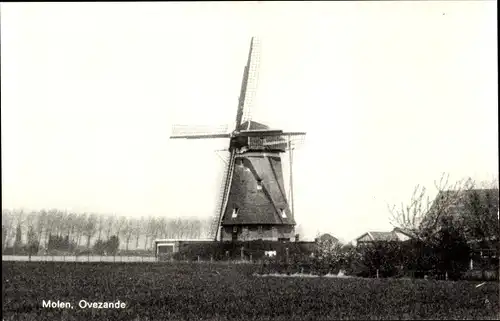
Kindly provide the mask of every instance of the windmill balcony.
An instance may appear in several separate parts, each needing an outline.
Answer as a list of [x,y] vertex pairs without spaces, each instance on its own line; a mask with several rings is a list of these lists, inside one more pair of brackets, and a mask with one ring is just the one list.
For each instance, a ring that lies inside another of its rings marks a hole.
[[295,235],[293,226],[283,225],[235,225],[233,226],[224,226],[222,229],[222,240],[227,241],[233,240],[234,241],[250,241],[259,240],[274,241],[285,240],[294,241]]

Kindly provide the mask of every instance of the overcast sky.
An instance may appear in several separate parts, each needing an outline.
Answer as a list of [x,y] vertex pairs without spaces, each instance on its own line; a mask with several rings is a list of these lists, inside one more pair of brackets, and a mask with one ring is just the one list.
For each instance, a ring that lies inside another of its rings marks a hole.
[[386,204],[408,201],[416,183],[431,188],[442,172],[449,172],[452,180],[468,176],[482,181],[498,176],[497,18],[495,1],[406,2],[186,3],[83,3],[41,4],[1,3],[2,208],[53,208],[109,214],[210,217],[213,213],[223,164],[214,151],[227,146],[227,140],[199,141],[169,141],[172,124],[233,126],[242,75],[251,36],[259,36],[262,44],[259,84],[252,119],[279,128],[307,132],[306,141],[294,155],[295,216],[306,236],[313,237],[319,232],[327,232],[348,241],[367,231],[391,230]]

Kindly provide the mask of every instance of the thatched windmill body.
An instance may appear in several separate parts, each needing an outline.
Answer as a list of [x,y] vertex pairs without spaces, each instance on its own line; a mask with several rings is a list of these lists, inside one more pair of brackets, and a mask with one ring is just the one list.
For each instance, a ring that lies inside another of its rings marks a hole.
[[[292,153],[305,136],[305,132],[287,132],[277,129],[272,129],[268,126],[251,120],[250,109],[257,81],[259,54],[259,43],[252,37],[247,64],[245,67],[237,111],[235,126],[233,132],[227,132],[227,127],[216,130],[208,130],[202,127],[189,128],[184,126],[174,126],[172,139],[214,139],[229,138],[229,145],[224,159],[225,167],[216,210],[211,228],[211,237],[215,240],[247,241],[252,240],[293,240],[295,236],[294,230],[295,224],[293,204]],[[289,152],[290,170],[289,188],[290,196],[286,196],[282,166],[281,153]]]

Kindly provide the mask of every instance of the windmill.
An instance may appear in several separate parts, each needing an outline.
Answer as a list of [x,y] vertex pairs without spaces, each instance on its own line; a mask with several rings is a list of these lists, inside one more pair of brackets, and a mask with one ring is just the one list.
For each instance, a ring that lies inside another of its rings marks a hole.
[[[260,58],[260,43],[252,37],[247,63],[244,70],[234,130],[228,133],[227,126],[216,128],[201,127],[173,126],[172,139],[229,139],[229,144],[224,156],[225,166],[216,209],[210,231],[213,240],[253,240],[257,239],[274,240],[291,240],[294,236],[293,180],[292,165],[293,159],[292,152],[301,143],[305,136],[305,132],[287,132],[253,121],[250,113],[256,87],[258,75],[258,66]],[[289,152],[290,196],[286,195],[281,159],[280,154]]]

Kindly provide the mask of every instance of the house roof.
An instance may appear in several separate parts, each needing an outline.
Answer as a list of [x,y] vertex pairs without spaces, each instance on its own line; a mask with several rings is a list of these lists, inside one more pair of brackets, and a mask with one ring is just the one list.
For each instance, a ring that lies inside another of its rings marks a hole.
[[392,241],[402,241],[402,239],[398,236],[397,232],[405,235],[411,238],[412,236],[409,232],[405,232],[405,231],[399,228],[396,228],[392,231],[388,232],[370,231],[365,233],[356,239],[357,242],[361,242],[359,241],[367,236],[368,236],[371,242]]
[[395,227],[392,232],[395,233],[400,233],[407,236],[408,237],[413,238],[415,236],[414,233],[408,230],[402,228],[396,227]]
[[335,242],[338,242],[338,239],[330,234],[326,233],[324,234],[323,234],[317,238],[318,240],[323,241],[327,241],[331,240]]
[[[458,210],[473,202],[471,201],[477,200],[480,207],[491,209],[494,213],[498,212],[499,206],[499,193],[498,189],[471,189],[462,191],[452,190],[440,191],[436,197],[429,211],[433,212],[439,209],[439,206],[448,205],[451,207],[446,207],[450,214],[459,214],[465,212]],[[442,204],[445,202],[450,204]]]
[[368,232],[371,237],[373,241],[395,241],[399,240],[395,233],[391,232]]
[[481,216],[485,221],[498,222],[499,200],[499,193],[498,189],[472,189],[463,191],[449,190],[440,192],[436,197],[430,209],[425,221],[432,222],[438,215],[443,221],[449,219],[460,224],[470,224],[474,222],[474,217]]
[[254,121],[246,121],[242,123],[238,129],[241,130],[248,130],[246,129],[253,130],[263,130],[270,129],[270,127],[264,124]]
[[356,239],[356,241],[358,241],[368,236],[369,240],[374,242],[379,241],[396,241],[398,240],[397,236],[392,233],[394,232],[383,232],[371,231],[365,233]]

